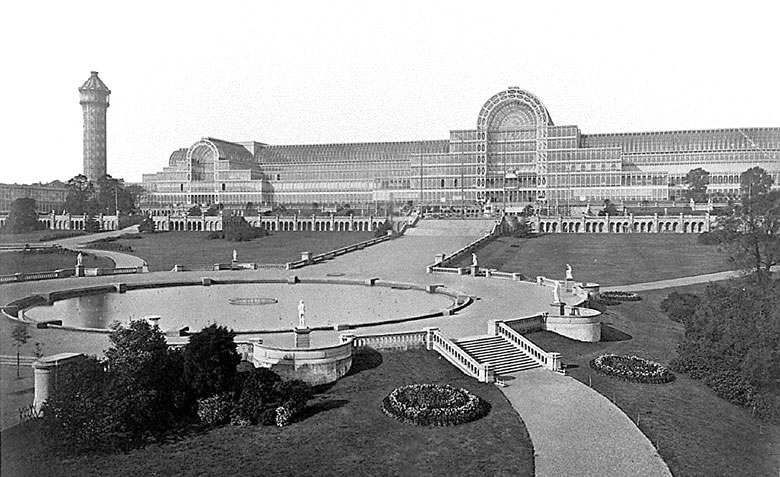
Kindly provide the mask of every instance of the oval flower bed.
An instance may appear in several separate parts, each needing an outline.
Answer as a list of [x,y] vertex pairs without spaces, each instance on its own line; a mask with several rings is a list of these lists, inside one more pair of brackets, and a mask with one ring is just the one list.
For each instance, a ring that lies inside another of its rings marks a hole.
[[632,292],[620,291],[605,291],[600,293],[600,297],[607,300],[618,301],[640,301],[641,297],[636,293]]
[[668,369],[658,363],[635,356],[630,356],[610,354],[604,354],[590,361],[590,367],[595,370],[606,375],[633,382],[649,384],[661,384],[673,381],[675,377]]
[[464,389],[457,389],[447,385],[425,384],[416,384],[399,387],[393,390],[382,402],[382,408],[385,414],[402,422],[420,425],[446,426],[457,425],[476,420],[488,414],[490,407],[488,403],[477,396]]

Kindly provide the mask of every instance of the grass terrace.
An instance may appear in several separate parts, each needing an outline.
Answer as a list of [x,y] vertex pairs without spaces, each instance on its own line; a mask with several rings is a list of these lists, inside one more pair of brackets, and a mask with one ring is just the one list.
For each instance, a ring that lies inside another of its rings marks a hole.
[[[0,275],[8,275],[18,273],[23,273],[45,271],[50,271],[60,269],[69,269],[75,267],[77,254],[42,253],[28,252],[0,252]],[[114,262],[108,258],[98,257],[83,251],[83,263],[86,268],[114,268]]]
[[702,290],[703,285],[641,293],[642,301],[610,306],[603,320],[603,341],[599,343],[580,343],[550,332],[529,333],[525,336],[544,349],[560,352],[568,374],[596,390],[616,403],[640,428],[651,440],[675,476],[749,475],[754,476],[775,475],[780,465],[780,427],[751,417],[750,411],[719,398],[703,383],[677,373],[674,382],[663,384],[638,384],[608,377],[589,369],[589,361],[603,353],[635,355],[667,365],[676,355],[677,344],[683,333],[683,325],[672,321],[659,308],[660,302],[673,291],[694,292]]
[[[573,267],[575,280],[595,282],[605,286],[624,285],[683,277],[729,270],[733,268],[716,246],[699,245],[695,234],[548,234],[529,239],[502,237],[490,242],[477,252],[480,267],[497,269],[501,271],[522,273],[532,277],[542,275],[552,278],[563,279],[567,262]],[[468,255],[458,266],[469,266],[472,258]]]
[[169,271],[177,264],[196,266],[208,266],[217,263],[229,263],[232,258],[232,251],[236,249],[239,262],[272,263],[283,263],[301,259],[301,251],[310,251],[316,254],[340,248],[373,238],[373,232],[316,232],[299,231],[295,232],[273,232],[268,236],[245,242],[235,242],[219,239],[208,239],[209,232],[165,232],[150,234],[142,234],[142,239],[120,239],[113,243],[132,247],[132,254],[146,260],[150,271]]
[[[39,440],[23,427],[12,428],[2,434],[2,475],[68,476],[75,475],[137,476],[142,475],[315,475],[323,476],[360,475],[495,475],[534,476],[533,448],[525,426],[499,389],[467,377],[433,352],[419,351],[381,354],[371,350],[357,356],[351,373],[326,389],[321,389],[305,410],[303,420],[284,428],[257,426],[243,427],[225,426],[201,432],[189,432],[164,444],[155,444],[124,454],[105,455],[60,459],[46,452]],[[446,384],[473,392],[491,404],[491,412],[482,419],[452,427],[409,426],[382,413],[382,399],[397,386],[424,382]]]

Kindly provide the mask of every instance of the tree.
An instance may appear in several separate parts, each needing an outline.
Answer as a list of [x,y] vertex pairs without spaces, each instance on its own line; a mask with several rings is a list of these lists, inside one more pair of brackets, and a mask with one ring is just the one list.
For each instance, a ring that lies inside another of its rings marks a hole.
[[27,325],[21,323],[17,323],[12,332],[12,337],[14,344],[17,348],[17,378],[21,377],[20,376],[20,349],[31,337],[27,329]]
[[97,184],[97,200],[99,212],[104,214],[113,215],[117,214],[117,206],[120,214],[128,214],[135,209],[134,199],[130,192],[125,189],[122,179],[116,179],[107,174],[98,179]]
[[741,204],[735,207],[731,215],[720,218],[715,227],[724,246],[729,253],[731,261],[744,269],[749,269],[753,271],[757,280],[762,281],[771,273],[771,267],[780,263],[780,191],[771,191],[772,179],[762,168],[755,167],[744,172],[741,176]]
[[694,200],[694,202],[703,202],[706,198],[706,194],[709,181],[710,173],[702,168],[697,168],[689,171],[685,177],[684,182],[688,187],[688,198]]
[[93,215],[97,212],[98,206],[95,197],[95,188],[93,183],[83,174],[79,174],[68,181],[68,190],[65,205],[67,211],[72,214],[79,215],[83,214],[90,210]]
[[13,201],[10,206],[9,215],[3,230],[5,232],[14,234],[23,233],[35,230],[41,230],[44,226],[38,220],[37,206],[35,199],[29,198],[18,198]]
[[169,350],[163,332],[156,326],[151,326],[146,320],[133,320],[127,328],[117,325],[108,336],[112,345],[106,352],[107,364],[110,375],[111,384],[106,403],[112,411],[116,426],[116,433],[124,436],[130,444],[142,442],[148,432],[159,437],[169,428],[175,417],[189,404],[181,378],[183,363],[180,352]]
[[187,211],[187,215],[190,216],[199,216],[203,215],[202,209],[201,209],[199,205],[194,205]]
[[194,398],[200,398],[208,397],[226,392],[232,389],[236,373],[236,367],[240,361],[240,357],[236,350],[235,333],[225,327],[213,324],[190,336],[189,342],[184,348],[183,354],[184,364],[183,376],[185,381],[194,392]]
[[611,201],[610,199],[604,199],[604,208],[597,214],[600,216],[604,216],[608,215],[611,216],[615,216],[620,215],[615,205]]
[[145,232],[151,233],[155,232],[155,224],[152,218],[146,215],[140,223],[138,227],[139,232]]

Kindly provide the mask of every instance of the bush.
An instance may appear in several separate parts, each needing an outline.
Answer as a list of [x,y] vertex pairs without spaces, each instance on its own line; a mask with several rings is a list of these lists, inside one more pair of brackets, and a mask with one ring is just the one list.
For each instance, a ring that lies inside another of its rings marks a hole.
[[312,395],[311,387],[303,381],[297,380],[283,381],[276,373],[264,368],[256,368],[247,374],[234,415],[230,421],[242,425],[248,422],[253,424],[272,425],[277,424],[278,408],[283,406],[289,414],[285,421],[287,423],[301,412]]
[[635,356],[623,356],[612,354],[604,354],[590,361],[590,367],[599,372],[608,376],[632,382],[647,384],[659,384],[668,383],[674,380],[675,376],[668,369],[656,362],[651,361]]
[[632,292],[620,291],[605,291],[600,293],[600,295],[603,299],[608,300],[621,302],[626,301],[640,301],[641,297],[636,293]]
[[700,304],[701,300],[699,296],[691,293],[683,293],[673,292],[661,302],[660,307],[661,311],[667,314],[671,320],[685,324],[691,319],[695,313],[696,309]]
[[154,221],[149,217],[145,217],[139,224],[138,229],[140,233],[155,233],[155,226]]
[[203,398],[228,392],[233,389],[233,382],[236,375],[236,367],[241,360],[234,341],[235,333],[225,327],[213,324],[190,336],[189,341],[183,350],[184,368],[184,379],[188,384],[196,397]]
[[201,422],[208,425],[213,426],[224,424],[230,421],[233,404],[232,396],[229,392],[206,398],[202,398],[197,401],[197,414]]
[[446,385],[424,384],[416,384],[395,388],[382,402],[383,412],[389,416],[402,422],[418,425],[448,426],[461,424],[482,418],[489,413],[490,404],[465,389],[457,389]]

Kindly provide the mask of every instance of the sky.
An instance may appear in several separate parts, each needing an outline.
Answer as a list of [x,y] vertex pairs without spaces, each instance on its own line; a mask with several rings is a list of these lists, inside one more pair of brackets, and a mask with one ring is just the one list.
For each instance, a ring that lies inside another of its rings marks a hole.
[[480,108],[492,95],[511,86],[533,92],[547,108],[556,125],[578,125],[583,134],[741,127],[780,127],[778,2],[569,2],[419,2],[197,2],[84,2],[12,2],[4,8],[4,25],[0,32],[6,60],[2,77],[4,140],[1,183],[27,183],[66,180],[82,171],[83,118],[77,90],[94,69],[111,90],[107,145],[109,174],[133,183],[167,165],[170,153],[206,137],[273,144],[303,144],[448,139],[450,130],[474,129]]

